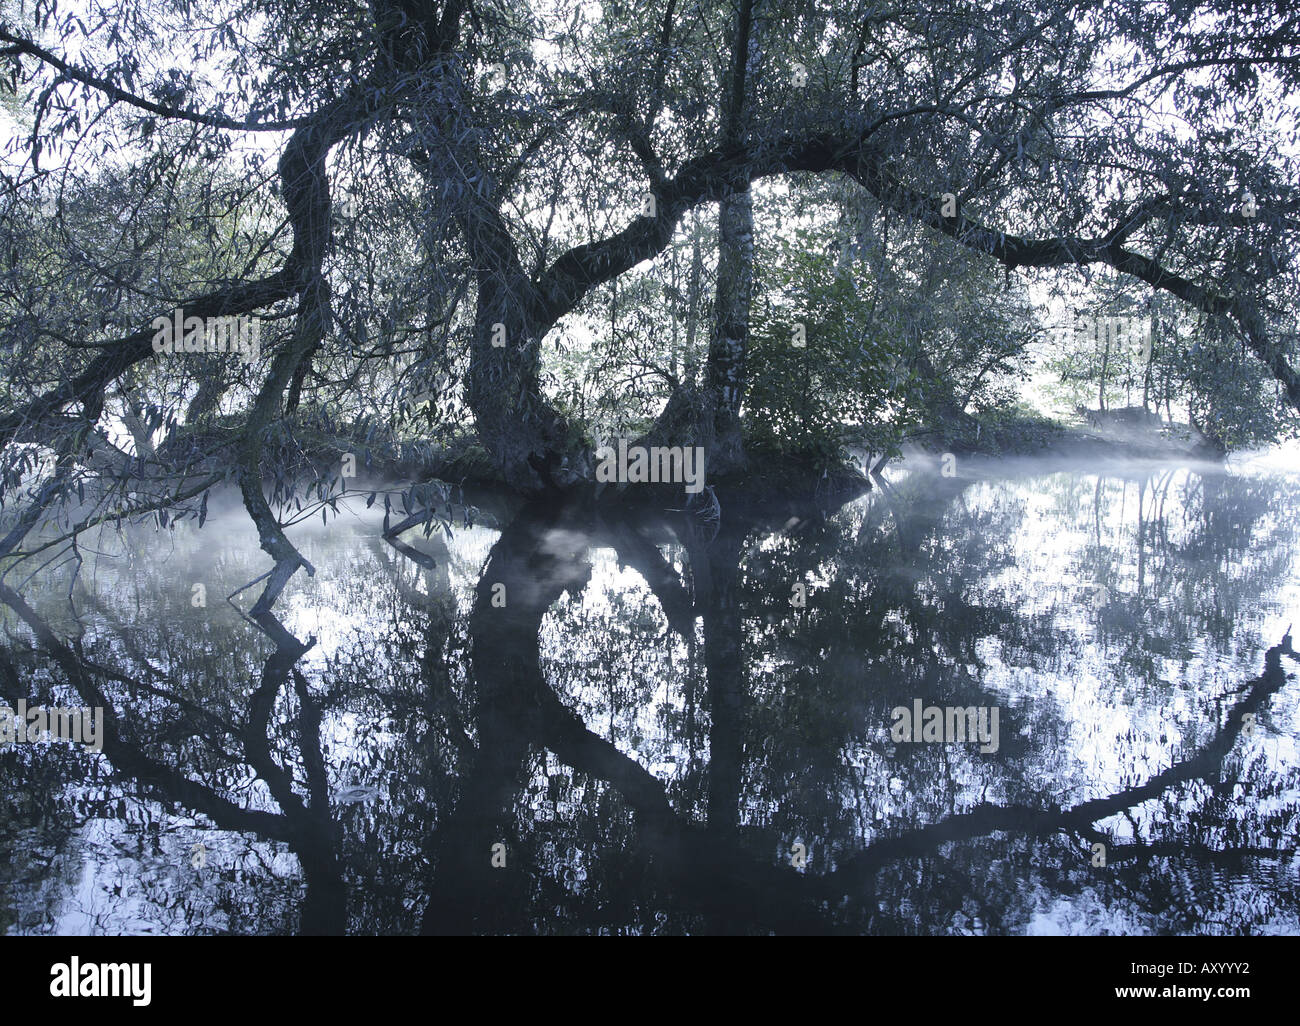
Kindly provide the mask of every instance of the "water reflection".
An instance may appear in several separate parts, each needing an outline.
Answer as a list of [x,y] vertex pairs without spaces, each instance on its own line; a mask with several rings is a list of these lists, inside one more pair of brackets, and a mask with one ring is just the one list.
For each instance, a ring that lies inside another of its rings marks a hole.
[[[0,699],[106,708],[103,757],[65,746],[17,745],[0,750],[7,785],[0,810],[0,920],[6,932],[874,932],[1297,932],[1298,702],[1287,626],[1300,603],[1294,582],[1300,486],[1287,474],[1130,464],[1087,473],[1024,463],[947,478],[920,466],[839,507],[822,497],[753,506],[725,496],[720,525],[683,513],[579,505],[515,507],[486,496],[455,512],[456,528],[426,536],[362,508],[292,536],[319,573],[290,583],[271,616],[250,624],[231,595],[266,569],[240,517],[215,512],[203,531],[132,529],[99,538],[80,575],[0,587],[9,638],[0,650]],[[1000,746],[982,755],[978,743],[894,743],[889,710],[919,699],[927,705],[1000,709]]]

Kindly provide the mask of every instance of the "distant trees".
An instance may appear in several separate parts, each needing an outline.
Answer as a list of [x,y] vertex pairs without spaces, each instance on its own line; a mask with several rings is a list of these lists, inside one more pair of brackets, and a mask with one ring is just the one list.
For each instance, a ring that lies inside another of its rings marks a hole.
[[[1225,449],[1265,444],[1296,431],[1296,411],[1286,400],[1286,394],[1227,322],[1158,296],[1145,301],[1121,280],[1091,291],[1093,302],[1067,304],[1070,310],[1104,312],[1067,317],[1050,336],[1045,369],[1057,378],[1051,390],[1065,408],[1142,407],[1170,422],[1191,423],[1212,442]],[[1291,334],[1281,327],[1278,335],[1285,339]]]

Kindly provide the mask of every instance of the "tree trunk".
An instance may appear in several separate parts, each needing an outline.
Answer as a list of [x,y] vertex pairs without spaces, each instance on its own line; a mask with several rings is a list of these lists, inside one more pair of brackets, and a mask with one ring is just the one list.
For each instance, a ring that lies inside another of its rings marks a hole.
[[690,388],[696,387],[698,383],[698,361],[695,348],[700,314],[701,282],[703,271],[703,256],[700,224],[697,216],[692,215],[691,233],[692,237],[692,252],[690,274],[687,292],[688,306],[683,374],[683,384]]
[[1099,396],[1098,409],[1104,412],[1106,408],[1105,393],[1110,353],[1109,333],[1101,329],[1097,329],[1098,338],[1105,336],[1105,346],[1103,352],[1098,384]]
[[[720,202],[718,242],[719,252],[714,322],[708,358],[706,410],[712,422],[708,425],[708,466],[713,474],[725,474],[745,468],[740,412],[746,383],[745,371],[753,281],[753,221],[752,200],[747,181],[744,188],[727,193]],[[751,67],[757,68],[759,54],[753,29],[753,1],[742,0],[732,36],[732,69],[722,131],[727,143],[736,143],[743,135],[747,88]]]
[[745,371],[753,280],[753,220],[751,194],[748,190],[731,194],[721,201],[719,219],[719,251],[714,323],[707,368],[708,400],[712,416],[712,450],[708,455],[710,471],[717,474],[743,469],[745,463],[740,414],[746,384]]
[[540,389],[540,352],[542,333],[527,314],[528,284],[522,280],[501,281],[496,274],[479,274],[478,301],[468,377],[468,396],[479,438],[503,473],[507,484],[529,495],[565,487],[584,475],[581,464],[585,448],[571,433],[563,418],[545,401]]

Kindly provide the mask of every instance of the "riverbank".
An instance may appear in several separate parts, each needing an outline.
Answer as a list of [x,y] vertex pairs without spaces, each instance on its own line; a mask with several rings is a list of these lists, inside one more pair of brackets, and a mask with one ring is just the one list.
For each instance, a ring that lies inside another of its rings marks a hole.
[[1154,421],[1136,424],[1107,419],[1105,414],[1096,417],[1096,423],[1084,425],[1020,411],[1015,411],[999,417],[971,418],[959,425],[938,425],[910,436],[903,450],[935,454],[947,452],[965,456],[1058,456],[1065,458],[1222,460],[1226,454],[1189,425]]

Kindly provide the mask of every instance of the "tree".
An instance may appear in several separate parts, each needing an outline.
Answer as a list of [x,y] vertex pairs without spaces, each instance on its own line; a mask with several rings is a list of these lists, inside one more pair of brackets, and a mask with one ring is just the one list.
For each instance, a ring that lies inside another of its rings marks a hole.
[[[1211,0],[1010,3],[771,3],[634,10],[612,0],[596,12],[561,1],[538,9],[455,0],[230,4],[131,0],[91,22],[40,4],[26,25],[6,15],[0,35],[11,87],[32,112],[31,129],[13,137],[2,236],[15,258],[1,328],[8,366],[21,369],[0,415],[9,491],[31,467],[33,443],[53,455],[2,551],[13,552],[40,518],[105,469],[86,466],[87,445],[155,485],[151,498],[104,505],[97,517],[195,500],[202,490],[176,451],[219,455],[195,434],[201,416],[221,408],[239,417],[220,438],[220,473],[232,474],[275,566],[256,609],[264,613],[297,567],[312,568],[286,539],[262,487],[307,411],[329,428],[374,417],[390,426],[460,376],[476,434],[505,482],[526,493],[566,489],[593,478],[590,432],[549,400],[543,387],[548,337],[620,277],[668,250],[688,213],[720,203],[716,316],[699,396],[676,389],[649,436],[679,436],[689,422],[713,424],[702,436],[720,470],[739,466],[750,296],[750,210],[755,189],[796,176],[843,176],[890,217],[961,247],[1008,274],[1108,267],[1225,325],[1298,408],[1300,379],[1292,364],[1297,195],[1286,105],[1300,81],[1295,20],[1276,4]],[[200,318],[260,315],[271,327],[257,364],[194,382],[194,370],[160,365],[150,320],[176,308]],[[95,155],[121,179],[127,230],[92,259],[62,207],[52,256],[35,251],[30,216],[16,199],[56,182],[90,209]],[[135,392],[134,409],[158,408],[156,453],[104,448],[103,427],[120,392]],[[84,284],[94,316],[42,310],[30,293],[52,271]],[[207,274],[185,273],[182,252],[207,247]],[[344,187],[359,193],[365,219],[350,226]]]

